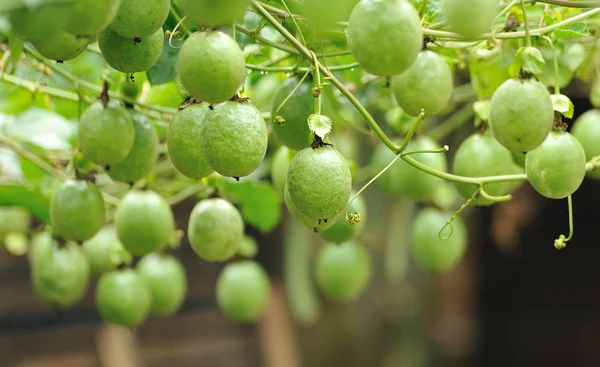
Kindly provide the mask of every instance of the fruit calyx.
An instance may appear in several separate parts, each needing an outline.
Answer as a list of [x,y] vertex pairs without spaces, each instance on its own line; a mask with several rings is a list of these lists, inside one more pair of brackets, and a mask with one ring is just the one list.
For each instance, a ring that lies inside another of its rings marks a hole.
[[559,131],[566,132],[568,128],[568,124],[566,124],[563,120],[563,116],[561,112],[555,110],[554,113],[554,123],[552,129],[554,131]]
[[240,103],[248,103],[250,102],[250,98],[248,97],[241,97],[237,94],[235,94],[230,100],[230,101]]
[[104,107],[107,107],[110,101],[108,92],[109,90],[109,85],[108,81],[105,80],[103,84],[103,87],[101,92],[98,98],[102,103]]
[[322,138],[317,135],[315,135],[313,142],[311,145],[312,150],[313,149],[317,149],[326,146],[330,146],[333,148],[334,148],[333,144],[327,143],[322,140]]
[[200,101],[193,96],[189,96],[178,106],[178,110],[182,110],[192,105],[203,103]]

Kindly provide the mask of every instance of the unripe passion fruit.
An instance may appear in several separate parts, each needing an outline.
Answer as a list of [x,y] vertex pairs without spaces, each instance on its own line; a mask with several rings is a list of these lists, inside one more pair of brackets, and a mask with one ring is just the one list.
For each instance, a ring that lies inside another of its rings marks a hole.
[[45,302],[56,308],[61,309],[69,308],[79,302],[83,297],[87,289],[89,280],[90,268],[86,258],[79,246],[73,242],[69,242],[63,246],[53,243],[35,261],[31,263],[31,275],[34,290],[40,297]]
[[178,62],[178,70],[181,82],[187,91],[198,100],[214,104],[226,101],[233,97],[245,79],[245,57],[238,44],[228,35],[219,31],[197,32],[190,36],[179,51]]
[[232,0],[224,1],[202,0],[180,0],[180,7],[184,10],[188,17],[188,23],[196,25],[200,25],[208,27],[231,25],[237,21],[243,19],[246,9],[250,2],[249,0]]
[[200,148],[202,153],[212,168],[221,175],[232,177],[244,177],[253,172],[262,162],[266,154],[268,142],[268,133],[266,124],[259,110],[253,104],[228,101],[215,106],[207,112],[201,125]]
[[[293,77],[284,82],[277,90],[273,98],[271,111],[273,116],[272,129],[276,137],[285,145],[294,150],[300,150],[305,148],[310,145],[310,130],[308,124],[308,119],[313,113],[314,98],[312,94],[313,82],[307,78],[289,98],[290,94],[298,84],[299,78]],[[280,105],[289,97],[283,106]]]
[[27,209],[20,207],[15,207],[8,206],[4,207],[0,207],[0,243],[9,233],[20,233],[24,234],[28,232],[31,224],[31,214]]
[[[358,212],[361,218],[360,222],[352,224],[345,220],[345,211],[342,211],[333,225],[328,229],[320,232],[321,237],[328,242],[341,243],[352,239],[362,232],[364,228],[366,215],[366,204],[362,196],[358,196],[350,205],[348,209],[348,215],[353,214]],[[355,193],[354,192],[350,194],[350,199],[354,198]]]
[[526,158],[526,172],[528,180],[536,191],[547,198],[556,199],[564,198],[574,193],[579,187],[584,179],[586,171],[586,155],[583,147],[577,139],[567,132],[553,131],[548,136],[546,140],[537,148],[527,153]]
[[418,116],[423,108],[425,115],[430,116],[435,115],[447,106],[453,90],[453,79],[452,72],[448,64],[444,58],[432,51],[426,50],[419,53],[414,63],[404,72],[392,78],[392,86],[395,97],[398,103],[406,113],[412,116]]
[[[511,153],[494,139],[488,132],[484,134],[474,134],[463,141],[457,150],[454,159],[454,165],[453,170],[456,175],[468,177],[480,177],[502,175],[513,173],[513,161]],[[508,189],[506,183],[493,183],[485,185],[485,190],[488,194],[496,196],[505,195]],[[461,196],[466,199],[470,199],[479,186],[475,184],[457,183],[456,186]],[[488,206],[494,203],[479,196],[473,202],[474,205],[483,206]]]
[[131,256],[121,243],[118,238],[115,227],[111,225],[104,227],[93,237],[83,243],[82,248],[91,268],[91,272],[95,275],[99,275],[110,270],[114,269],[119,265],[124,263],[130,260]]
[[129,183],[133,183],[143,178],[151,171],[158,156],[158,151],[159,139],[153,124],[147,117],[130,109],[130,115],[134,126],[135,134],[133,147],[127,157],[122,161],[111,166],[108,171],[109,176],[116,181]]
[[60,61],[67,61],[72,59],[84,52],[89,42],[89,38],[85,37],[78,38],[77,36],[66,32],[57,32],[57,33],[47,38],[40,41],[32,41],[33,45],[40,54],[48,59]]
[[322,247],[317,255],[315,266],[316,278],[318,286],[329,298],[340,301],[351,301],[357,299],[365,290],[371,278],[371,258],[369,253],[365,247],[352,241],[348,241],[340,244],[329,243]]
[[138,326],[146,320],[149,314],[151,308],[152,298],[149,288],[144,280],[137,272],[132,269],[125,269],[108,272],[102,275],[99,280],[96,289],[96,305],[101,316],[107,322],[128,327],[134,327]]
[[494,20],[498,12],[498,4],[497,0],[445,0],[442,12],[443,17],[448,23],[451,30],[467,38],[474,38],[486,32],[490,31]]
[[138,38],[147,38],[161,28],[167,19],[170,7],[170,0],[121,0],[121,4],[117,13],[109,28],[116,33],[123,37],[131,39]]
[[320,220],[309,217],[300,211],[293,202],[290,197],[287,185],[284,188],[284,201],[287,208],[291,215],[302,223],[309,228],[310,228],[317,232],[331,228],[335,223],[338,218],[343,212],[339,213],[335,218],[327,220]]
[[152,67],[158,60],[161,54],[164,43],[164,37],[162,27],[153,34],[144,38],[134,40],[123,37],[108,28],[98,34],[98,45],[105,59],[110,66],[119,71],[126,73],[133,73],[146,71]]
[[451,229],[449,224],[442,232],[441,237],[439,233],[453,213],[445,213],[432,208],[427,208],[422,210],[417,215],[412,230],[412,252],[415,260],[424,268],[438,272],[448,270],[456,265],[464,256],[467,246],[467,236],[466,227],[462,219],[458,216],[452,223],[452,235],[446,239],[442,239],[450,234]]
[[199,104],[194,104],[176,112],[173,119],[170,124],[167,139],[167,146],[170,160],[178,171],[184,175],[191,178],[198,179],[208,176],[214,172],[212,168],[208,163],[199,148],[201,136],[201,128],[205,114],[208,110],[208,104],[201,103]]
[[545,139],[552,128],[554,120],[554,108],[548,91],[540,82],[530,79],[521,80],[517,79],[509,79],[496,90],[491,98],[489,116],[489,127],[493,135],[503,146],[512,151],[519,152],[527,152],[539,146]]
[[78,241],[84,241],[89,239],[95,235],[105,223],[105,204],[100,192],[94,184],[81,180],[67,180],[54,193],[51,200],[50,211],[50,217],[52,225],[55,231],[67,240]]
[[133,123],[126,109],[117,102],[112,101],[105,107],[101,101],[97,101],[86,110],[81,117],[78,131],[79,147],[82,153],[91,161],[100,165],[108,165],[117,163],[125,159],[130,152],[134,144],[135,134]]
[[263,268],[257,263],[251,260],[245,260],[239,262],[231,263],[225,266],[218,278],[216,286],[217,300],[219,306],[223,313],[234,321],[243,323],[255,321],[263,315],[267,308],[270,297],[270,282],[267,274]]
[[120,7],[121,0],[105,0],[101,1],[95,0],[77,0],[72,5],[72,12],[66,27],[66,31],[78,36],[93,36],[108,27],[114,19]]
[[163,317],[172,315],[180,309],[185,299],[187,291],[187,280],[185,270],[179,260],[172,256],[153,253],[143,257],[137,265],[136,270],[145,281],[149,288],[152,300],[151,307],[151,313],[155,315]]
[[225,261],[232,257],[236,252],[242,240],[244,232],[244,223],[242,217],[237,208],[227,201],[219,198],[207,199],[200,202],[195,206],[190,216],[188,226],[188,238],[192,248],[199,257],[207,261],[217,262]]
[[422,48],[423,36],[420,18],[417,11],[409,1],[403,0],[361,0],[354,8],[349,18],[347,33],[347,39],[352,53],[365,71],[378,76],[391,76],[402,73],[412,65]]
[[[586,154],[586,160],[590,160],[595,157],[600,155],[600,110],[589,110],[580,116],[575,122],[571,131],[571,133],[582,145]],[[600,179],[600,169],[595,169],[587,173],[587,177],[594,179]]]
[[297,153],[291,162],[288,170],[287,185],[291,199],[299,211],[311,218],[323,220],[330,220],[336,217],[347,205],[351,189],[352,180],[350,170],[344,157],[331,146],[325,146],[318,148],[307,148]]
[[164,198],[152,191],[144,191],[132,190],[123,198],[115,214],[115,224],[119,239],[126,249],[135,255],[142,256],[160,249],[163,246],[167,244],[175,227],[173,214],[169,205]]
[[12,11],[9,15],[10,20],[13,31],[30,41],[40,41],[52,37],[62,30],[67,22],[71,13],[72,8],[72,4],[68,3],[57,3],[49,4],[38,2],[44,4],[33,7],[24,5],[21,7]]

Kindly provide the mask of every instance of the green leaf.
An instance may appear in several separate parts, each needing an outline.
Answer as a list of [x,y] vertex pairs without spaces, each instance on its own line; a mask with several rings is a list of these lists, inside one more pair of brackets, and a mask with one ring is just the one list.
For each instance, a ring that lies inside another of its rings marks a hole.
[[567,26],[563,28],[557,29],[553,32],[556,39],[585,37],[589,35],[589,30],[585,22],[577,22]]
[[[440,13],[442,9],[442,5],[443,1],[441,0],[429,0],[426,7],[425,14],[424,14],[428,21],[430,22],[436,18]],[[423,1],[424,0],[417,0],[416,5],[417,9],[419,9]]]
[[245,222],[257,228],[264,233],[272,231],[279,224],[281,215],[281,207],[278,192],[274,189],[270,183],[263,183],[247,181],[241,182],[235,182],[228,180],[224,180],[223,185],[223,191],[237,199],[241,208],[241,213]]
[[22,53],[24,49],[24,38],[12,32],[9,35],[9,48],[11,53],[10,56],[10,60],[13,66],[16,67],[21,57]]
[[19,155],[11,149],[0,147],[0,179],[4,180],[20,182],[24,180],[24,175],[21,168]]
[[559,112],[565,117],[571,119],[573,118],[574,110],[574,106],[571,100],[567,96],[560,94],[561,95],[552,94],[551,97],[553,104],[554,110]]
[[484,100],[482,101],[478,101],[474,103],[473,108],[476,115],[480,120],[484,121],[488,121],[490,108],[490,101],[488,100]]
[[171,42],[173,47],[169,44],[169,40],[167,37],[164,41],[164,46],[158,61],[146,72],[149,82],[153,85],[158,85],[167,83],[174,80],[177,76],[177,58],[179,53],[179,49],[183,43],[183,41],[173,38]]
[[42,193],[40,189],[17,184],[2,184],[0,187],[0,206],[20,206],[30,211],[36,218],[45,223],[50,223],[50,197]]
[[545,62],[541,52],[537,48],[533,47],[521,47],[517,52],[514,60],[512,65],[510,66],[509,71],[510,75],[514,77],[518,75],[521,70],[526,73],[530,74],[537,75],[543,72]]
[[318,136],[323,139],[330,133],[333,127],[333,122],[328,116],[322,115],[313,114],[308,117],[308,122],[310,130]]
[[9,120],[1,126],[0,132],[20,142],[24,142],[29,143],[46,150],[63,151],[72,149],[72,142],[76,135],[76,125],[59,114],[51,111],[40,108],[31,108],[18,115],[16,119]]

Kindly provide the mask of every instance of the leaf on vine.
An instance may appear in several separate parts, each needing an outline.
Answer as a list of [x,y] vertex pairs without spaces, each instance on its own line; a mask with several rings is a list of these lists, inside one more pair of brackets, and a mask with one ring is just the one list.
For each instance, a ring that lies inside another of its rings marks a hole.
[[35,146],[46,150],[65,151],[72,149],[73,140],[76,136],[76,124],[66,119],[60,114],[44,109],[35,107],[27,110],[18,115],[15,119],[9,120],[1,126],[1,132],[7,136],[15,140],[35,145]]
[[333,127],[333,123],[331,119],[327,116],[323,115],[311,114],[308,119],[309,129],[318,136],[323,139],[330,133]]
[[[428,21],[430,22],[436,18],[440,13],[442,9],[442,5],[443,1],[441,0],[429,0],[426,6],[425,14],[424,14]],[[421,4],[422,4],[423,0],[417,0],[416,4],[417,8],[420,8]]]
[[24,49],[24,38],[12,32],[9,35],[10,60],[13,66],[16,67],[21,57],[22,53]]
[[553,104],[554,110],[560,112],[563,116],[567,118],[572,119],[574,114],[574,106],[571,100],[567,96],[560,94],[559,95],[553,94],[551,97]]
[[558,29],[554,31],[554,35],[556,39],[584,37],[590,35],[589,30],[587,24],[584,22],[577,22],[567,26],[563,28]]
[[231,195],[240,206],[241,212],[245,222],[257,228],[264,233],[270,232],[279,224],[281,216],[281,209],[279,195],[270,183],[246,181],[240,182],[233,182],[228,180],[223,182],[224,195]]
[[521,70],[527,74],[538,75],[542,73],[544,66],[545,62],[543,57],[541,53],[537,48],[533,47],[521,47],[517,52],[513,64],[509,67],[509,72],[512,77],[518,76]]
[[179,53],[179,49],[182,45],[183,41],[174,38],[170,41],[173,47],[169,44],[169,40],[167,37],[164,41],[163,49],[158,61],[146,72],[148,79],[152,85],[156,85],[165,84],[174,80],[177,76],[177,58]]
[[488,100],[484,100],[482,101],[478,101],[474,103],[473,108],[475,113],[477,117],[483,121],[488,121],[490,108],[490,101]]

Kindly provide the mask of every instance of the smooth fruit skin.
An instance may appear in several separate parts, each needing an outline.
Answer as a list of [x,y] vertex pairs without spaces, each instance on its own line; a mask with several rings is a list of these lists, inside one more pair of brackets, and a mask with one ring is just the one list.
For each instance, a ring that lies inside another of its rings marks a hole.
[[173,214],[169,205],[164,198],[152,191],[146,191],[132,190],[123,198],[115,214],[115,224],[119,239],[125,248],[133,254],[139,256],[145,255],[158,250],[163,246],[167,244],[175,226]]
[[290,197],[287,185],[284,188],[284,201],[287,208],[291,215],[298,220],[303,224],[317,233],[329,229],[334,225],[336,221],[343,212],[339,213],[335,218],[326,220],[320,220],[309,217],[300,211],[293,202]]
[[295,154],[295,152],[290,150],[287,146],[280,146],[276,152],[273,157],[271,169],[271,177],[273,186],[279,193],[281,198],[285,197],[284,196],[286,182],[289,165]]
[[469,38],[477,37],[483,33],[491,31],[491,27],[495,18],[498,13],[498,0],[445,0],[442,10],[442,16],[447,22],[450,29],[454,32],[458,33],[463,36]]
[[0,243],[9,233],[20,233],[24,234],[28,232],[31,224],[31,213],[26,209],[21,207],[11,206],[2,206],[0,209]]
[[[345,212],[343,211],[331,228],[320,232],[321,237],[328,242],[337,243],[341,243],[350,240],[354,238],[363,231],[367,217],[366,204],[362,196],[358,196],[350,205],[348,209],[348,214],[359,213],[361,217],[361,221],[355,224],[351,224],[345,220]],[[355,193],[354,192],[350,194],[350,198],[354,197]]]
[[84,241],[90,239],[101,229],[105,222],[105,204],[101,194],[97,187],[93,184],[83,180],[67,180],[56,190],[52,197],[50,207],[50,215],[51,223],[55,231],[67,240],[78,241]]
[[12,30],[26,39],[30,41],[41,41],[53,36],[61,31],[68,20],[72,9],[70,3],[57,3],[37,6],[29,8],[25,6],[21,8],[14,10],[9,14]]
[[193,96],[199,100],[213,104],[224,102],[232,98],[242,84],[245,78],[245,57],[238,44],[228,35],[219,31],[211,31],[210,33],[204,32],[196,32],[186,40],[179,51],[178,62],[178,72],[184,88]]
[[143,257],[137,265],[136,270],[145,281],[150,291],[152,300],[151,307],[151,313],[157,316],[163,317],[175,314],[182,306],[187,293],[187,278],[184,268],[177,258],[169,255],[162,255],[154,253]]
[[503,146],[512,151],[519,152],[527,152],[534,149],[542,143],[552,128],[554,120],[554,108],[548,91],[544,85],[537,81],[529,79],[525,80],[509,79],[498,88],[491,98],[489,116],[489,127],[493,135]]
[[354,8],[349,18],[347,33],[347,40],[352,53],[365,71],[378,76],[391,76],[402,73],[412,65],[422,48],[423,36],[420,18],[417,11],[409,1],[403,0],[361,0]]
[[121,0],[78,0],[72,4],[72,12],[66,27],[68,32],[78,36],[93,36],[105,29],[110,25],[115,18],[121,4]]
[[524,168],[525,166],[525,164],[526,154],[517,152],[511,152],[514,161],[519,167]]
[[[582,145],[586,154],[586,160],[591,160],[592,158],[600,155],[600,111],[595,109],[594,110],[590,110],[581,115],[575,122],[571,131],[571,133]],[[600,179],[600,169],[596,169],[587,173],[587,177],[594,179]]]
[[203,0],[180,0],[179,4],[188,16],[188,21],[196,25],[200,25],[208,27],[224,26],[233,24],[235,22],[243,19],[246,9],[250,2],[249,0],[231,0],[225,1]]
[[408,114],[412,116],[418,116],[421,112],[422,108],[425,112],[425,116],[432,116],[437,114],[441,111],[448,105],[453,89],[453,77],[452,72],[445,58],[432,51],[426,50],[419,53],[414,63],[404,72],[392,78],[392,87],[396,100],[402,109]]
[[189,178],[198,179],[208,176],[214,172],[213,168],[207,162],[199,148],[201,135],[201,128],[205,114],[208,110],[208,104],[203,103],[199,103],[188,106],[182,110],[178,110],[175,114],[169,126],[167,138],[167,146],[170,160],[178,171]]
[[72,34],[65,32],[59,32],[41,41],[32,41],[32,44],[41,55],[49,59],[59,61],[67,61],[73,59],[84,52],[89,42],[89,38],[86,37],[80,38]]
[[98,275],[114,269],[120,264],[130,260],[131,255],[123,246],[119,240],[114,226],[111,225],[101,228],[95,236],[83,243],[82,249],[90,265],[92,274]]
[[[514,168],[512,155],[509,151],[497,142],[491,134],[487,133],[483,134],[474,134],[465,139],[458,148],[454,157],[454,174],[467,177],[481,177],[512,174]],[[488,194],[496,196],[505,195],[508,189],[506,183],[494,183],[485,185],[485,190]],[[457,183],[456,186],[461,196],[465,199],[470,199],[474,193],[478,186],[474,184]],[[488,206],[494,203],[481,197],[477,197],[473,202],[474,205],[483,206]]]
[[261,265],[251,260],[244,260],[226,265],[218,277],[216,285],[216,296],[219,307],[225,315],[234,321],[244,323],[255,321],[265,313],[270,299],[270,282],[267,274]]
[[339,244],[329,243],[322,247],[317,255],[315,264],[316,280],[319,287],[329,298],[339,301],[353,301],[363,294],[371,278],[372,269],[371,258],[369,253],[365,247],[353,241],[349,241]]
[[322,220],[335,218],[346,206],[351,191],[352,179],[349,167],[344,157],[330,145],[314,149],[309,147],[301,151],[293,158],[288,170],[287,185],[291,199],[299,210],[308,217]]
[[109,29],[103,31],[98,34],[98,44],[103,56],[110,66],[119,71],[126,73],[133,73],[146,71],[156,64],[162,52],[164,44],[164,36],[162,27],[153,34],[136,41],[123,37]]
[[442,239],[450,234],[450,226],[447,226],[442,233],[442,238],[439,237],[439,232],[446,224],[452,213],[447,213],[431,208],[427,208],[420,211],[415,218],[412,230],[412,250],[413,256],[417,263],[427,269],[437,272],[442,272],[453,268],[464,256],[467,246],[467,234],[466,227],[462,219],[458,216],[452,223],[452,235],[446,239]]
[[152,298],[150,290],[145,281],[134,269],[124,269],[109,272],[102,275],[99,280],[96,289],[96,305],[100,314],[104,320],[110,323],[133,328],[143,323],[149,315],[152,302]]
[[552,131],[542,145],[528,153],[526,157],[526,164],[525,168],[528,180],[536,191],[545,197],[552,199],[562,199],[572,194],[579,188],[583,181],[586,173],[586,157],[584,149],[580,142],[568,132]]
[[57,309],[65,309],[70,307],[81,301],[87,290],[89,281],[90,269],[88,262],[79,246],[73,242],[69,242],[63,246],[53,243],[50,246],[37,260],[31,264],[31,275],[34,290],[42,300]]
[[131,39],[138,38],[144,39],[154,34],[161,28],[167,19],[170,6],[170,0],[121,0],[121,4],[117,13],[109,28],[116,33],[123,37]]
[[207,112],[201,125],[200,148],[203,155],[212,168],[221,175],[231,177],[244,177],[253,172],[262,162],[266,154],[268,142],[268,133],[266,124],[259,110],[253,104],[228,101],[215,106]]
[[313,108],[314,98],[312,94],[313,82],[307,78],[291,96],[281,108],[279,108],[286,99],[298,84],[299,78],[293,77],[284,82],[277,90],[273,97],[271,108],[272,116],[279,116],[285,120],[282,125],[274,121],[272,123],[272,131],[279,141],[290,148],[296,150],[301,150],[309,146],[311,133],[308,124],[308,117],[313,114]]
[[241,215],[237,208],[227,201],[219,198],[202,200],[194,207],[189,217],[188,230],[188,239],[193,250],[199,257],[207,261],[216,262],[220,262],[228,260],[235,254],[239,247],[244,233],[244,223]]
[[78,133],[79,147],[82,153],[91,161],[100,165],[106,165],[115,164],[125,159],[130,152],[133,146],[135,138],[135,132],[133,123],[126,109],[121,106],[118,102],[110,102],[106,108],[101,101],[97,101],[90,106],[82,115],[79,123]]
[[133,122],[135,134],[133,147],[128,155],[124,160],[109,167],[108,174],[113,180],[128,183],[134,183],[143,178],[150,173],[158,156],[158,152],[159,138],[152,122],[149,118],[130,109],[130,115]]

